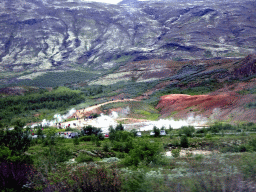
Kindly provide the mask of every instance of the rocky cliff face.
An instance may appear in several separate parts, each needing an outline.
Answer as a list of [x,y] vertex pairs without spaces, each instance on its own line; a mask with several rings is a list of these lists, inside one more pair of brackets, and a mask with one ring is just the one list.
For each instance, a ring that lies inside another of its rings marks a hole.
[[124,1],[117,5],[111,5],[99,3],[92,3],[76,0],[1,0],[0,5],[0,70],[2,78],[10,74],[15,74],[14,76],[20,76],[37,72],[44,72],[58,70],[87,70],[112,69],[124,63],[155,58],[176,60],[183,59],[193,59],[217,57],[240,57],[255,52],[256,38],[256,1],[207,1],[203,2],[199,1]]

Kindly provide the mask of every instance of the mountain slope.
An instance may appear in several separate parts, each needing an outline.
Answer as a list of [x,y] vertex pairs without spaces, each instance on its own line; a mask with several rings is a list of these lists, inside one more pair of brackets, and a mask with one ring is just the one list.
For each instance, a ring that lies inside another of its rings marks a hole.
[[[255,52],[256,36],[256,17],[254,13],[256,6],[255,1],[236,1],[228,2],[224,1],[212,2],[195,2],[151,1],[139,1],[134,7],[126,4],[112,5],[97,3],[87,3],[80,1],[54,0],[50,1],[44,0],[21,0],[17,1],[11,0],[3,0],[0,4],[0,64],[1,78],[15,78],[26,75],[23,79],[30,79],[50,71],[57,71],[76,70],[83,71],[115,69],[119,66],[131,61],[136,61],[156,58],[177,60],[182,59],[193,59],[217,57],[240,57]],[[9,81],[2,81],[3,84]]]

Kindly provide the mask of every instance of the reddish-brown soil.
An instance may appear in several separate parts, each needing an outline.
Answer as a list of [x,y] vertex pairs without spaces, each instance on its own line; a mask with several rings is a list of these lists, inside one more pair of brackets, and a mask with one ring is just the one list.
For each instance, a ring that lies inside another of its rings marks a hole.
[[186,118],[189,113],[193,113],[203,115],[203,116],[212,118],[216,120],[226,120],[243,121],[247,121],[256,122],[256,116],[255,118],[256,110],[254,109],[246,109],[245,104],[254,100],[256,96],[252,95],[247,95],[243,96],[233,92],[229,93],[218,93],[220,94],[215,93],[212,95],[199,95],[193,96],[181,94],[174,94],[162,96],[159,103],[156,108],[160,109],[161,117],[164,118],[174,114],[173,117],[180,118]]

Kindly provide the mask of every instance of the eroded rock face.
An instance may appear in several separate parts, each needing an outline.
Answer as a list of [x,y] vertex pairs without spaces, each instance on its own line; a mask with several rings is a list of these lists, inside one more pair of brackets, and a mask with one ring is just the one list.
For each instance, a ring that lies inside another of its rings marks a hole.
[[112,5],[74,0],[1,0],[0,5],[0,69],[2,74],[8,71],[19,73],[27,72],[31,73],[40,71],[59,70],[68,70],[83,66],[96,70],[101,69],[111,69],[125,62],[156,58],[181,59],[223,57],[229,56],[234,57],[243,56],[255,52],[256,34],[256,18],[255,13],[256,5],[255,1],[235,1],[229,2],[223,1],[202,3],[194,1],[185,2],[169,1],[145,1],[129,3],[129,1],[116,5]]
[[240,67],[236,68],[234,72],[235,76],[240,78],[247,77],[254,75],[256,75],[256,55],[249,55],[241,61],[241,63]]

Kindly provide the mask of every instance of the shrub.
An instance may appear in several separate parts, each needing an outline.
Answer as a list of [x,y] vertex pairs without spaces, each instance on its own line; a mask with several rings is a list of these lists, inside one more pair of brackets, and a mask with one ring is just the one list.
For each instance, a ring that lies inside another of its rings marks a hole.
[[47,174],[47,172],[51,172],[52,170],[56,168],[57,164],[63,162],[68,161],[71,157],[72,159],[73,154],[71,150],[69,148],[60,146],[49,146],[48,148],[44,149],[43,150],[40,154],[38,154],[34,160],[34,164],[42,174]]
[[135,129],[133,129],[129,132],[132,133],[132,134],[135,138],[137,136],[137,132],[139,132]]
[[249,142],[250,147],[251,146],[253,151],[256,151],[256,138],[254,139],[250,141]]
[[144,162],[147,165],[152,162],[152,163],[156,163],[162,148],[161,149],[160,144],[154,142],[150,142],[142,140],[138,140],[133,142],[133,149],[130,150],[128,155],[125,157],[124,164],[130,166],[128,165],[133,165],[138,166],[140,162]]
[[88,162],[93,161],[93,157],[89,156],[88,155],[84,153],[80,153],[76,159],[77,162],[79,163],[84,162]]
[[[113,168],[112,169],[108,169],[104,167],[96,166],[98,167],[90,166],[79,166],[79,168],[74,168],[70,167],[67,172],[67,167],[60,167],[56,169],[54,173],[48,174],[46,177],[41,174],[37,174],[35,178],[30,180],[33,182],[32,188],[41,188],[40,192],[41,191],[95,191],[99,192],[112,191],[121,191],[121,180],[119,172]],[[62,177],[59,176],[62,175]]]
[[11,152],[11,155],[18,156],[22,155],[31,145],[32,137],[31,139],[28,132],[23,132],[23,127],[25,124],[24,122],[18,121],[15,123],[14,130],[1,131],[0,140],[0,145],[2,145],[6,147],[8,147]]
[[79,145],[79,140],[77,136],[75,136],[75,138],[73,140],[73,144],[75,145]]
[[91,136],[83,136],[78,139],[81,141],[91,141]]
[[182,126],[179,131],[179,135],[181,136],[183,134],[188,137],[192,137],[194,132],[195,132],[195,128],[192,126]]
[[119,142],[115,141],[114,140],[112,149],[115,151],[117,151],[124,152],[125,148],[125,144],[123,142]]
[[153,136],[158,137],[160,136],[160,129],[155,126],[153,128],[153,132],[156,134]]
[[241,159],[240,158],[240,162],[239,164],[241,167],[241,169],[245,176],[247,178],[254,179],[252,180],[256,181],[256,168],[255,164],[256,160],[256,154],[254,153],[250,153],[243,155]]
[[116,131],[109,134],[109,140],[112,141],[120,141],[124,142],[126,141],[131,137],[133,137],[133,134],[131,132],[125,131]]
[[124,129],[123,125],[121,123],[117,125],[115,129],[117,131],[123,131]]
[[203,128],[201,129],[195,130],[197,131],[195,132],[201,134],[199,133],[204,134],[205,134],[209,131],[208,130],[207,128]]
[[97,147],[100,147],[101,145],[101,141],[100,143],[99,139],[97,139],[95,144],[96,144]]
[[96,113],[93,113],[89,116],[93,116],[91,117],[96,118],[100,116],[100,115]]
[[195,158],[197,161],[203,161],[201,160],[205,157],[201,154],[197,154],[196,153]]
[[89,136],[93,134],[96,135],[97,135],[103,131],[99,128],[94,127],[90,125],[85,126],[87,127],[83,127],[82,133],[85,135],[89,135]]
[[105,138],[104,134],[100,133],[97,135],[97,136],[99,140],[103,141]]
[[180,156],[180,149],[176,148],[178,149],[173,149],[171,152],[173,157],[175,157],[176,158]]
[[184,148],[188,148],[189,144],[187,136],[183,136],[181,137],[180,146]]
[[110,143],[104,143],[103,146],[103,151],[108,152],[110,151]]

